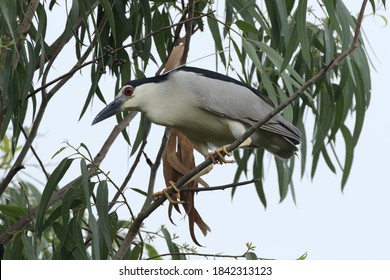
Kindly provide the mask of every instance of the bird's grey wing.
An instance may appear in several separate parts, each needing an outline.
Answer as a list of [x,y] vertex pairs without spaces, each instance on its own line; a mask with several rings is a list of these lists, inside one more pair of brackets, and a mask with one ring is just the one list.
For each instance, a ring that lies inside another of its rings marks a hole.
[[[273,108],[273,106],[258,96],[249,88],[236,83],[229,82],[204,76],[197,76],[201,80],[197,85],[203,88],[197,90],[200,99],[205,109],[215,114],[228,117],[251,125],[265,117]],[[297,128],[287,121],[279,114],[278,114],[260,128],[284,136],[291,140],[295,144],[299,144],[300,140],[300,132]]]

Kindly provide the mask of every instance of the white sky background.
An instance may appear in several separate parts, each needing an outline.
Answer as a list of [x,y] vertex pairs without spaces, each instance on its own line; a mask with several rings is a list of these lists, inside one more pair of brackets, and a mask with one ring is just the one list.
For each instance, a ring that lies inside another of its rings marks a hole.
[[[390,139],[390,127],[386,119],[390,102],[388,88],[390,57],[388,50],[390,43],[389,29],[380,18],[371,16],[364,19],[363,28],[375,54],[370,51],[376,70],[372,70],[372,99],[354,158],[352,170],[344,192],[340,190],[341,170],[336,176],[320,161],[314,181],[310,179],[310,165],[306,171],[306,175],[301,181],[298,167],[295,173],[295,185],[297,204],[293,202],[290,194],[283,202],[279,203],[277,179],[273,162],[269,155],[269,168],[266,173],[265,184],[268,206],[266,210],[262,206],[252,185],[240,187],[232,202],[230,190],[200,193],[196,198],[196,207],[212,231],[206,238],[197,230],[198,241],[206,247],[197,249],[201,253],[221,253],[235,255],[244,253],[246,249],[245,242],[252,242],[256,247],[256,253],[259,257],[283,259],[295,259],[307,251],[309,259],[390,259],[390,192],[388,175],[390,151],[387,147]],[[85,143],[93,155],[97,153],[116,122],[114,117],[94,126],[90,125],[94,117],[105,106],[97,99],[80,122],[78,118],[90,86],[90,69],[83,69],[51,101],[43,121],[35,147],[45,163],[50,161],[52,169],[67,153],[63,153],[51,160],[52,155],[63,146],[66,139],[74,146]],[[117,183],[122,181],[133,162],[133,158],[128,159],[130,150],[120,136],[101,166]],[[177,226],[170,224],[167,215],[167,202],[145,221],[145,230],[155,231],[164,223],[172,234],[176,233],[180,236],[176,242],[192,244],[186,219],[179,215],[174,215]],[[205,179],[211,186],[231,183],[236,169],[234,165],[217,166]],[[51,72],[52,79],[68,71],[74,64],[74,50],[72,42],[66,49],[67,53],[61,55]],[[195,60],[213,52],[212,43],[209,49],[205,48],[206,35],[198,34],[193,37],[188,61]],[[160,145],[163,129],[154,125],[145,151],[153,161]],[[143,163],[136,173],[135,177],[128,186],[146,189],[150,169]],[[49,14],[48,35],[54,40],[58,35],[52,26],[54,17],[58,18],[62,29],[65,7],[55,7],[55,16]],[[101,79],[100,86],[107,101],[113,100],[114,80],[107,74]],[[125,194],[136,214],[145,198],[128,189]],[[215,70],[215,57],[207,57],[190,65]],[[63,179],[62,184],[80,174],[78,161],[71,166],[72,172]],[[360,1],[345,1],[348,8],[355,14],[360,10]],[[155,242],[159,254],[168,252],[164,240]],[[156,190],[165,187],[161,172],[157,179]],[[133,121],[129,130],[135,133],[139,121]],[[367,5],[366,14],[371,14],[371,6]],[[390,12],[381,12],[390,20]],[[149,67],[151,76],[157,67]],[[337,145],[343,148],[344,144],[341,140]],[[31,156],[29,163],[36,163]],[[197,157],[199,163],[203,157]]]

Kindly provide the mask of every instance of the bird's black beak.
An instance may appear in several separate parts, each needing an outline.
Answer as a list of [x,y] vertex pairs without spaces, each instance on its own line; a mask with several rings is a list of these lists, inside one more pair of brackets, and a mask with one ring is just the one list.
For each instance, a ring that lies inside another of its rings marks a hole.
[[117,98],[109,104],[99,113],[98,114],[93,121],[92,124],[93,125],[110,117],[116,114],[117,113],[122,111],[122,106],[124,102],[126,99],[121,96]]

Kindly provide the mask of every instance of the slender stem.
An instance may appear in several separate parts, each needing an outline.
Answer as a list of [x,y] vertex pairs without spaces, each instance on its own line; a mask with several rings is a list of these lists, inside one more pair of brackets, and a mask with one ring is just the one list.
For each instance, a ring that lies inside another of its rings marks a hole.
[[199,192],[203,192],[219,190],[223,190],[240,186],[248,185],[260,181],[260,179],[254,178],[254,179],[241,182],[234,183],[218,186],[213,186],[205,188],[181,188],[180,189],[181,192],[194,192],[198,193]]

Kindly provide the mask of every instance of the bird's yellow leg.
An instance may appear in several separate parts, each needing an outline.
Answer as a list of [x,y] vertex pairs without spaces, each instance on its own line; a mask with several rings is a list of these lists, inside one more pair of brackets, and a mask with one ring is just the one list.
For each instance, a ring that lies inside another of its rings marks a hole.
[[232,163],[235,161],[233,160],[229,160],[225,159],[225,155],[230,156],[232,155],[232,153],[227,151],[227,149],[226,148],[230,145],[225,145],[215,150],[214,152],[208,154],[214,164],[219,163],[221,164],[226,163]]
[[[187,184],[195,180],[208,173],[213,169],[213,164],[219,163],[232,163],[235,161],[225,159],[226,155],[230,156],[233,154],[225,149],[230,145],[226,145],[220,148],[209,154],[209,156],[212,160],[214,162],[195,175],[188,181],[185,183]],[[165,188],[161,191],[153,193],[152,196],[154,200],[161,196],[165,196],[169,201],[170,203],[175,204],[181,204],[185,202],[180,200],[180,190],[173,181],[169,181],[169,186]],[[238,147],[247,147],[251,145],[252,141],[249,137]],[[174,199],[172,196],[173,193]]]
[[[157,199],[160,196],[164,196],[168,199],[170,203],[175,204],[182,204],[185,202],[180,200],[180,190],[173,181],[169,181],[169,186],[165,188],[161,191],[153,193],[152,195],[153,199]],[[208,173],[213,169],[213,165],[212,164],[205,168],[197,174],[195,175],[189,180],[185,183],[187,184],[195,180]],[[174,198],[172,198],[172,197],[172,192],[174,196]]]
[[[232,153],[227,151],[227,147],[230,145],[225,145],[217,149],[212,153],[209,154],[209,156],[214,164],[219,163],[221,164],[226,163],[234,163],[234,160],[229,160],[225,159],[225,155],[230,156],[232,155]],[[252,142],[251,138],[247,138],[243,143],[241,143],[239,147],[243,148],[244,147],[248,147],[250,146]]]
[[[153,199],[156,199],[161,196],[165,196],[171,204],[181,204],[185,202],[183,201],[181,201],[180,198],[180,189],[176,187],[175,183],[173,181],[169,181],[169,186],[165,188],[161,191],[153,193],[152,195]],[[172,196],[173,194],[173,198]]]

